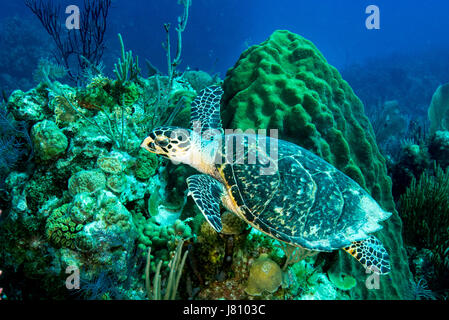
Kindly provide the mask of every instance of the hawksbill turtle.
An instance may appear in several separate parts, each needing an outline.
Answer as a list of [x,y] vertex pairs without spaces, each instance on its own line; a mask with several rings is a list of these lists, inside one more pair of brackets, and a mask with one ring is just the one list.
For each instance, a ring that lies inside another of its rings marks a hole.
[[191,128],[187,129],[165,126],[155,128],[142,142],[141,147],[178,163],[183,163],[191,166],[202,173],[187,177],[189,193],[206,219],[217,232],[221,232],[220,204],[258,230],[276,239],[291,245],[314,251],[330,251],[342,249],[354,257],[366,268],[378,274],[386,274],[390,271],[389,256],[381,242],[371,234],[383,228],[378,222],[388,219],[392,213],[384,211],[372,197],[353,180],[324,160],[306,149],[289,142],[272,137],[243,133],[224,134],[221,124],[220,111],[220,103],[223,92],[220,86],[212,86],[202,90],[192,103],[191,116]]

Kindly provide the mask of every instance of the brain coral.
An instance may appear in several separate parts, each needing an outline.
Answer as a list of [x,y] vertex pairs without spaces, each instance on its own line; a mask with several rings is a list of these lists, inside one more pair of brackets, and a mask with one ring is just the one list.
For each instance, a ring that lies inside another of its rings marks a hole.
[[105,175],[101,172],[93,170],[89,171],[85,170],[79,172],[75,174],[69,179],[68,184],[68,189],[70,194],[74,196],[79,193],[86,192],[94,192],[105,188],[106,184],[106,179]]
[[[268,40],[245,51],[232,69],[228,70],[223,86],[224,90],[222,116],[224,128],[255,129],[277,129],[280,137],[310,150],[332,164],[359,183],[363,187],[387,210],[393,213],[392,217],[384,223],[384,229],[377,234],[391,255],[392,271],[389,276],[381,277],[379,290],[368,290],[363,282],[351,291],[353,298],[379,299],[400,298],[410,277],[406,254],[401,235],[401,221],[396,212],[391,192],[391,180],[388,176],[384,159],[378,149],[372,127],[364,112],[364,106],[335,68],[327,63],[326,59],[312,43],[300,36],[287,31],[275,31]],[[358,279],[366,279],[368,275],[354,259],[340,252],[338,261],[341,271],[352,275]]]
[[47,221],[46,226],[46,233],[49,240],[57,247],[61,247],[75,249],[77,242],[77,236],[79,232],[83,229],[83,225],[75,223],[68,214],[69,205],[65,204],[59,208],[55,209],[52,213]]

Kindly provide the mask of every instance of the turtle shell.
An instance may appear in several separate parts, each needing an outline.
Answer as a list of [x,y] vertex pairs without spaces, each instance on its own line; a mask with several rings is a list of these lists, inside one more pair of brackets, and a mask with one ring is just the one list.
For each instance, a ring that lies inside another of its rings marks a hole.
[[275,238],[293,245],[320,251],[331,251],[345,247],[356,241],[366,239],[370,234],[383,228],[377,223],[388,218],[391,214],[383,210],[371,196],[354,181],[324,160],[303,148],[285,141],[268,137],[259,140],[255,135],[236,134],[226,136],[222,154],[223,158],[222,165],[217,165],[221,176],[231,196],[240,210],[239,215],[255,228]]

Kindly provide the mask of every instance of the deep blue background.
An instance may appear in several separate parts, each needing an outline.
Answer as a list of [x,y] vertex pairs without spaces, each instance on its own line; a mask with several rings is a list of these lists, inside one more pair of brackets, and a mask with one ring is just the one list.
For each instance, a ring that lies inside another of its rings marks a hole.
[[[315,1],[291,0],[193,0],[190,18],[184,37],[183,62],[181,69],[187,66],[202,69],[211,73],[218,72],[223,76],[227,69],[235,63],[242,51],[251,45],[263,42],[275,29],[287,29],[312,40],[323,53],[330,63],[339,68],[351,63],[364,61],[367,57],[387,55],[393,52],[417,52],[443,46],[449,47],[449,1],[439,0],[415,1],[409,0],[320,0]],[[108,54],[119,55],[116,33],[121,32],[124,37],[127,49],[132,49],[143,62],[146,57],[162,71],[166,72],[165,53],[161,45],[165,38],[163,23],[172,22],[172,39],[176,39],[174,28],[177,16],[182,13],[182,6],[175,0],[115,0],[110,16],[110,27],[108,31]],[[0,17],[15,15],[34,18],[20,0],[0,2]],[[372,3],[380,7],[381,13],[381,30],[366,30],[365,25],[365,8]],[[71,0],[55,0],[64,5],[78,4],[83,1]],[[113,68],[107,65],[109,71]]]

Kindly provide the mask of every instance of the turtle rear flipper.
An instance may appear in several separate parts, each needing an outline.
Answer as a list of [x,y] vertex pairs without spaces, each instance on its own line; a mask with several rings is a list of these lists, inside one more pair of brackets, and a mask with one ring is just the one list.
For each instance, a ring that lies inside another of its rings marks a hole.
[[388,274],[391,270],[390,268],[389,257],[387,252],[380,241],[374,236],[371,236],[365,240],[353,242],[350,246],[343,249],[355,258],[367,269],[379,274]]
[[222,230],[222,224],[220,214],[220,204],[223,193],[223,186],[215,179],[207,175],[194,175],[187,178],[187,182],[189,191],[189,196],[190,194],[206,219],[218,233]]

